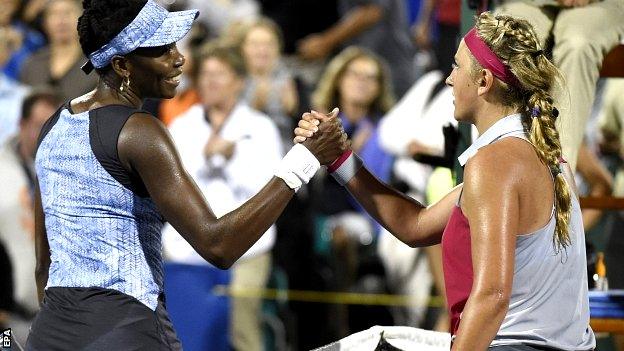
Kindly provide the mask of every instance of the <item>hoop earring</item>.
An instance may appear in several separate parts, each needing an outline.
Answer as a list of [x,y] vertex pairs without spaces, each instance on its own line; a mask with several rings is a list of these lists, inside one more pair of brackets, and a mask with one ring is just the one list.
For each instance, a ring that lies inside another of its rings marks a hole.
[[125,76],[127,77],[124,77],[122,83],[119,88],[120,93],[123,93],[124,91],[129,89],[130,84],[130,80],[129,76]]

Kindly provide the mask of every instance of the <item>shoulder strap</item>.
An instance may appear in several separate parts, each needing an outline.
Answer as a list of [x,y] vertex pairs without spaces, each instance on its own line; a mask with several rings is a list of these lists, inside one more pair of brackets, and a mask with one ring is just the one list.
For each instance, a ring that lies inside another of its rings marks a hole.
[[113,105],[90,111],[89,116],[89,129],[90,145],[95,156],[105,170],[116,180],[125,187],[139,196],[144,197],[148,196],[147,191],[139,176],[133,170],[129,170],[124,167],[119,158],[118,151],[118,141],[120,133],[128,119],[134,114],[139,113],[149,113],[149,112],[127,106],[119,105]]

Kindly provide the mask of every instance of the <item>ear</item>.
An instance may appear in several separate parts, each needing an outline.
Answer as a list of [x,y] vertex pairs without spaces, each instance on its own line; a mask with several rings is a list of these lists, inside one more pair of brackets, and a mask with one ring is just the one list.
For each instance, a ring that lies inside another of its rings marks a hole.
[[478,85],[478,95],[481,96],[487,93],[492,89],[494,82],[494,77],[490,70],[488,69],[481,69],[478,75],[476,84]]
[[112,68],[118,76],[123,77],[121,78],[130,76],[130,67],[131,65],[129,61],[126,57],[118,55],[116,55],[112,58],[111,62],[111,66]]

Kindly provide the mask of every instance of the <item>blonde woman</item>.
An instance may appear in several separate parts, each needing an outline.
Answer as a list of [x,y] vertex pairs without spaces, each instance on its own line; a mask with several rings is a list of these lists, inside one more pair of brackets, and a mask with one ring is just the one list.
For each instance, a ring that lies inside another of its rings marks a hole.
[[[320,80],[317,88],[312,95],[312,103],[315,109],[322,111],[328,111],[334,107],[338,107],[340,111],[338,116],[343,124],[346,134],[352,139],[352,149],[360,155],[370,167],[369,170],[376,176],[384,180],[389,179],[392,162],[392,157],[381,149],[378,137],[378,123],[380,118],[393,106],[394,102],[389,74],[382,59],[367,50],[357,47],[349,47],[337,55],[328,65]],[[346,211],[352,211],[358,208],[338,184],[329,178],[324,184],[321,196],[324,200],[321,204],[321,214],[332,215]]]
[[[378,121],[392,106],[394,102],[389,74],[384,62],[373,53],[358,47],[349,47],[338,54],[327,66],[312,97],[312,103],[315,109],[322,111],[328,111],[336,105],[340,110],[338,117],[342,123],[346,134],[352,139],[352,147],[370,166],[371,173],[383,180],[389,180],[393,157],[381,148],[378,135]],[[334,273],[329,288],[341,291],[350,291],[356,282],[356,274],[358,270],[359,254],[366,250],[355,250],[355,248],[368,248],[380,226],[375,223],[334,179],[327,176],[316,190],[318,209],[317,223],[324,223],[322,230],[331,233],[331,255],[330,264]],[[383,317],[388,311],[376,311],[372,308],[367,309],[367,319],[349,317],[348,313],[357,313],[337,306],[337,310],[331,318],[338,326],[339,335],[344,336],[350,331],[359,330],[377,324],[385,324],[390,323]],[[367,325],[357,325],[363,322]]]
[[[561,147],[555,124],[558,113],[549,94],[560,73],[544,54],[529,22],[508,16],[483,13],[478,17],[476,25],[462,40],[455,56],[454,68],[446,83],[453,88],[456,120],[476,125],[480,136],[459,159],[465,166],[465,181],[437,203],[427,208],[387,187],[368,172],[354,153],[346,153],[329,167],[333,174],[373,216],[398,238],[414,247],[442,243],[445,281],[453,339],[452,350],[592,350],[595,346],[595,337],[589,325],[588,295],[584,236],[581,212],[567,165],[561,161]],[[316,114],[305,116],[296,132],[300,141],[311,135],[315,122],[325,117]]]
[[376,138],[376,127],[381,116],[388,112],[395,102],[387,67],[382,59],[367,50],[357,47],[349,47],[344,50],[331,61],[321,78],[317,88],[312,97],[312,102],[316,109],[327,112],[336,105],[340,110],[340,117],[348,135],[352,126],[355,134],[352,138],[354,151],[366,153],[365,148],[372,147],[371,143],[377,145]]

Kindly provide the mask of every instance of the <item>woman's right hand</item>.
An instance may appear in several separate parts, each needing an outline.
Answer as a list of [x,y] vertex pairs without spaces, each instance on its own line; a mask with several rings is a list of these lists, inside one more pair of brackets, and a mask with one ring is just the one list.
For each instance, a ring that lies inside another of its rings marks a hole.
[[295,131],[296,136],[295,142],[301,142],[317,158],[322,165],[327,165],[331,163],[343,154],[350,147],[348,139],[337,116],[337,108],[328,117],[316,112],[304,114],[299,126]]
[[293,141],[295,144],[304,142],[311,137],[318,131],[318,127],[321,121],[325,121],[334,118],[338,115],[339,110],[340,109],[336,108],[327,115],[322,114],[313,110],[309,112],[304,113],[298,123],[298,127],[294,129],[295,137]]

